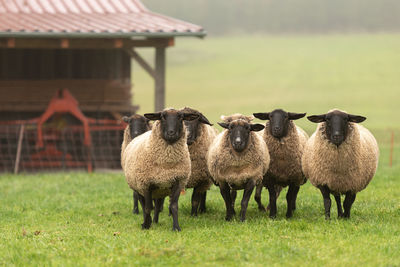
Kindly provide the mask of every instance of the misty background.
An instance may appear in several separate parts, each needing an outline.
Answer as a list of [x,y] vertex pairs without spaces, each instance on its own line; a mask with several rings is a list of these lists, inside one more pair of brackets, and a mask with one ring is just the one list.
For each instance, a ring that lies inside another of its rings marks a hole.
[[210,35],[230,34],[283,33],[335,33],[342,32],[346,33],[361,32],[400,32],[400,0],[394,0],[228,0],[167,0],[143,0],[143,2],[150,10],[194,23],[203,26]]

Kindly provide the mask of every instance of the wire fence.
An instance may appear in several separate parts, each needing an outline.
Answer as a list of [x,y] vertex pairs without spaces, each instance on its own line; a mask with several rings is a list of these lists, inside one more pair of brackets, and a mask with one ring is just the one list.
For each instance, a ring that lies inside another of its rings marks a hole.
[[123,138],[123,126],[119,125],[91,125],[90,130],[91,144],[85,144],[85,139],[83,127],[79,125],[73,125],[59,129],[51,127],[43,127],[43,145],[39,145],[37,126],[34,122],[30,124],[0,125],[0,172],[26,172],[49,171],[72,170],[88,170],[89,172],[93,169],[120,169],[120,149]]

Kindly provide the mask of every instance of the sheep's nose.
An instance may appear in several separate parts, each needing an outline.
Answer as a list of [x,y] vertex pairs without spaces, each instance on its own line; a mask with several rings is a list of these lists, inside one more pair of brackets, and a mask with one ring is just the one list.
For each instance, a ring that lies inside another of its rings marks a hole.
[[173,130],[169,130],[168,129],[167,134],[171,136],[175,134],[175,131]]
[[241,144],[242,141],[240,137],[236,137],[234,141],[234,144],[237,145]]
[[274,129],[274,131],[280,131],[281,128],[279,126],[275,126]]
[[333,134],[332,138],[333,138],[334,141],[340,141],[341,139],[341,135],[339,134]]

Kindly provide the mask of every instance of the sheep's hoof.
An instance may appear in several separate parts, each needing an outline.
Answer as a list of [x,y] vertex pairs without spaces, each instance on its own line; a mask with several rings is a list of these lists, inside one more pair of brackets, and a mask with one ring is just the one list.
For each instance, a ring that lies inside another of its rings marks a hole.
[[197,213],[194,208],[193,210],[192,208],[191,215],[193,217],[197,217]]
[[137,209],[133,209],[132,212],[134,215],[137,214],[139,214],[139,210]]
[[199,208],[199,213],[201,214],[206,212],[206,208]]
[[289,212],[291,213],[286,213],[286,218],[289,219],[293,217],[293,213]]
[[143,223],[142,225],[142,229],[145,230],[149,229],[151,224],[148,225]]
[[330,216],[326,215],[325,218],[325,220],[329,221],[330,220]]
[[260,212],[264,212],[263,213],[267,211],[265,207],[266,206],[261,205],[259,207],[258,205],[258,209]]
[[178,226],[173,226],[172,231],[176,231],[180,232],[181,230],[182,229]]
[[269,215],[270,219],[276,219],[276,215]]
[[232,216],[230,215],[229,217],[228,214],[225,218],[226,221],[231,221],[232,220]]

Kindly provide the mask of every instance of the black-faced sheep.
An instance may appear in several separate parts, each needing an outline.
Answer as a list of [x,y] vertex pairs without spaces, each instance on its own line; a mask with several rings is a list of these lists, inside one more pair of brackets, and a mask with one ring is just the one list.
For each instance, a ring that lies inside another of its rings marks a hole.
[[[293,121],[304,117],[306,113],[295,113],[287,112],[281,109],[276,109],[271,112],[263,113],[254,113],[253,115],[257,118],[268,121],[263,132],[263,138],[268,148],[271,160],[269,168],[263,179],[263,183],[267,188],[269,192],[270,217],[275,219],[277,211],[276,202],[279,191],[277,192],[282,187],[290,186],[286,196],[287,202],[287,208],[286,217],[291,218],[296,207],[296,199],[300,186],[307,181],[302,171],[301,160],[304,149],[308,136],[301,128],[295,125]],[[261,190],[257,190],[255,198],[259,205],[259,209],[263,208],[261,201]]]
[[225,202],[226,208],[226,220],[230,221],[235,213],[230,191],[244,189],[243,200],[242,198],[240,217],[241,221],[245,221],[247,207],[249,199],[255,186],[261,182],[263,176],[267,171],[269,163],[269,155],[267,146],[260,136],[254,132],[262,130],[264,126],[260,124],[251,124],[247,118],[237,118],[235,113],[235,119],[230,120],[225,117],[223,122],[218,124],[222,127],[226,129],[215,138],[209,149],[207,156],[207,165],[211,175],[219,186],[221,194]]
[[[127,125],[124,132],[124,137],[123,142],[121,148],[121,160],[122,158],[123,152],[128,144],[136,137],[147,131],[151,130],[151,125],[149,120],[143,116],[142,116],[138,114],[136,114],[129,116],[124,116],[122,119]],[[139,214],[138,203],[138,193],[134,191],[133,194],[133,211],[132,209],[133,214]],[[163,198],[161,205],[161,211],[163,210],[163,206],[164,200]]]
[[161,112],[143,114],[147,119],[155,121],[151,130],[133,139],[127,146],[122,157],[122,163],[126,179],[129,186],[139,194],[139,200],[142,206],[143,210],[144,221],[142,225],[143,230],[151,227],[151,221],[152,199],[156,199],[154,222],[158,222],[161,200],[168,195],[170,196],[170,212],[173,218],[173,230],[181,231],[178,221],[178,201],[181,191],[185,186],[191,171],[191,167],[190,156],[186,142],[186,134],[183,123],[184,120],[192,120],[198,118],[197,114],[184,113],[174,109],[167,109]]
[[[320,189],[324,200],[325,218],[329,220],[331,204],[330,194],[334,195],[337,204],[338,214],[338,218],[342,217],[349,218],[351,207],[356,197],[356,193],[364,189],[369,183],[373,177],[377,169],[379,154],[379,149],[376,141],[374,137],[367,129],[362,126],[357,124],[367,119],[361,116],[348,114],[345,112],[335,109],[330,111],[326,114],[310,116],[308,118],[311,122],[319,123],[317,129],[308,141],[302,159],[303,171],[313,185]],[[340,197],[341,194],[345,194],[345,199],[343,203],[344,213],[343,212]]]
[[197,216],[197,212],[202,213],[206,211],[206,194],[212,184],[213,180],[207,168],[206,155],[211,144],[217,135],[218,132],[201,112],[188,107],[181,110],[183,113],[198,114],[198,119],[189,121],[185,121],[185,124],[187,132],[187,140],[191,161],[191,174],[187,183],[186,188],[193,188],[193,191],[191,201],[192,206],[191,215]]

